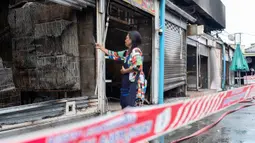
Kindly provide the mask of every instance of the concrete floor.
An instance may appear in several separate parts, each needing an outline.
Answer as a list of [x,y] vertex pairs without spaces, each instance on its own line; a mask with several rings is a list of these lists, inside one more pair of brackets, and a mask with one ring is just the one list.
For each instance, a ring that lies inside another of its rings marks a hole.
[[120,101],[109,101],[108,104],[107,109],[108,107],[108,111],[112,112],[121,110]]
[[218,90],[204,89],[199,89],[199,91],[187,91],[187,96],[192,98],[193,97],[197,97],[206,95],[216,93],[217,91]]

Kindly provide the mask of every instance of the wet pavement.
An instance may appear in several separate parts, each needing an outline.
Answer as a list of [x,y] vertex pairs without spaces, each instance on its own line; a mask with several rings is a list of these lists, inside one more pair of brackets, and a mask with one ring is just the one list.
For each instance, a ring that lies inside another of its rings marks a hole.
[[[251,107],[244,108],[238,111],[228,115],[219,123],[215,126],[206,132],[198,136],[182,142],[180,143],[255,143],[255,106],[251,106]],[[243,104],[238,104],[231,107],[218,113],[192,124],[175,131],[165,136],[165,141],[166,143],[170,143],[172,141],[191,134],[208,125],[218,120],[221,115],[227,111],[235,109],[241,106],[250,103],[241,103]]]

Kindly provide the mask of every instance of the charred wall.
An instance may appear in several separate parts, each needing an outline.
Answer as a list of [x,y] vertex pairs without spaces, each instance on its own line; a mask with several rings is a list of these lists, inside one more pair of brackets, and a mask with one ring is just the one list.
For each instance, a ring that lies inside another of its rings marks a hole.
[[93,96],[94,94],[96,83],[96,66],[95,68],[96,63],[95,58],[96,60],[95,53],[94,40],[92,39],[96,36],[94,35],[95,31],[95,24],[96,26],[95,19],[95,10],[92,8],[85,9],[87,10],[77,12],[78,33],[79,41],[80,64],[81,90],[82,95],[87,94],[85,95]]
[[70,8],[56,4],[43,2],[28,2],[19,7],[16,7],[9,10],[8,21],[10,26],[12,38],[12,53],[14,76],[15,85],[23,91],[52,90],[80,90],[80,81],[79,58],[78,39],[77,30],[76,11]]
[[[50,1],[32,0],[25,1],[23,0],[5,0],[6,4],[1,3],[0,8],[0,56],[4,60],[0,60],[0,107],[13,106],[23,104],[43,101],[66,97],[76,97],[81,95],[80,90],[83,95],[94,95],[96,81],[95,62],[95,49],[91,43],[92,38],[95,32],[95,10],[92,8],[87,8],[82,11],[78,11],[72,8],[49,2]],[[6,88],[11,89],[7,92]],[[22,95],[20,98],[20,90]]]

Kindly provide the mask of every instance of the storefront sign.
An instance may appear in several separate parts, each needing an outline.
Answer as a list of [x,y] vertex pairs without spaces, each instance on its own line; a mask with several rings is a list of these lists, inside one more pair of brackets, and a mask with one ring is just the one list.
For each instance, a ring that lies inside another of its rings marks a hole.
[[154,0],[122,0],[124,1],[143,10],[153,15],[155,15],[155,4]]

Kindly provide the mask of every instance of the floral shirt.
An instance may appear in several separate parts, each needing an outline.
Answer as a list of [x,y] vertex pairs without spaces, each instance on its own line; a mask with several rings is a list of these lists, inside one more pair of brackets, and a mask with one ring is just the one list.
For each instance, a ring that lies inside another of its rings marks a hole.
[[[139,100],[140,99],[142,103],[144,100],[144,96],[146,91],[147,83],[143,70],[143,57],[142,52],[139,48],[135,48],[133,49],[127,64],[131,67],[133,68],[134,72],[129,73],[129,78],[130,82],[135,82],[136,78],[136,74],[137,75],[139,71],[140,73],[137,83],[137,100]],[[116,52],[114,51],[108,50],[109,59],[115,60],[118,61],[122,60],[126,61],[126,59],[128,56],[128,50],[120,51]]]

